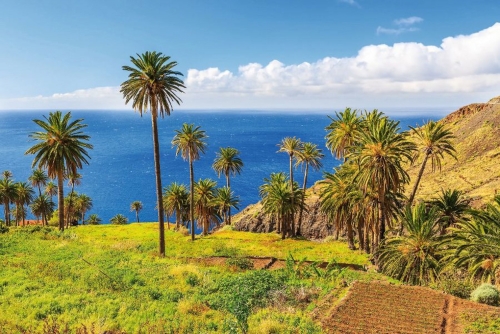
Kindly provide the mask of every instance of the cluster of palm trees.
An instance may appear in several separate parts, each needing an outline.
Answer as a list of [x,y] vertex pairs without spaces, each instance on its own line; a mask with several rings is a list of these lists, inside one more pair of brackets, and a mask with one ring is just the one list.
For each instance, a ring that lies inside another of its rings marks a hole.
[[[350,248],[355,249],[355,234],[360,248],[369,253],[375,251],[384,239],[388,230],[394,231],[398,230],[399,214],[407,206],[411,205],[427,162],[431,158],[433,168],[440,168],[442,158],[446,155],[454,156],[455,151],[452,143],[453,135],[443,124],[430,121],[420,128],[413,128],[407,132],[402,132],[397,121],[392,120],[377,110],[359,113],[348,108],[344,111],[336,114],[327,127],[326,145],[338,159],[343,159],[343,163],[332,173],[326,173],[320,197],[321,208],[335,226],[338,238],[340,232],[344,230]],[[424,153],[424,158],[410,199],[405,198],[405,188],[411,181],[406,169],[409,165],[418,161],[419,153]],[[400,228],[399,233],[404,233]]]
[[[13,216],[16,226],[25,225],[25,221],[28,213],[28,207],[31,212],[43,226],[47,225],[54,212],[55,204],[52,197],[57,194],[57,186],[54,182],[50,180],[44,170],[37,169],[32,172],[27,182],[14,182],[12,173],[9,171],[4,171],[0,180],[0,201],[4,208],[4,220],[7,226],[12,225],[11,216]],[[85,221],[85,215],[92,207],[92,199],[88,196],[84,194],[79,194],[74,191],[74,187],[81,176],[78,174],[66,176],[68,183],[72,188],[71,192],[64,200],[64,204],[67,208],[65,217],[66,227],[72,222],[80,220],[83,225]],[[11,211],[12,203],[15,209]]]
[[470,279],[483,281],[494,284],[500,284],[500,196],[496,196],[493,201],[484,208],[480,210],[471,209],[462,193],[455,190],[442,191],[439,197],[434,198],[426,202],[421,202],[412,207],[408,206],[400,213],[399,217],[405,229],[405,233],[400,236],[394,236],[387,239],[377,253],[381,269],[385,273],[402,281],[412,284],[423,285],[434,282],[440,278],[442,274],[464,270],[469,274]]
[[[295,237],[301,234],[302,217],[304,210],[307,210],[305,202],[308,172],[310,167],[318,171],[322,166],[321,160],[324,156],[321,150],[315,144],[308,142],[303,142],[299,139],[295,137],[286,137],[278,144],[279,152],[287,153],[289,157],[289,174],[281,172],[277,173],[272,173],[269,178],[264,179],[265,183],[260,188],[260,195],[262,199],[263,212],[276,222],[276,231],[282,234],[282,238],[291,237]],[[304,166],[304,176],[302,189],[294,179],[294,167]],[[295,213],[299,213],[297,218]]]
[[231,208],[238,208],[239,200],[230,187],[230,175],[240,174],[244,165],[237,149],[230,147],[221,147],[217,153],[212,167],[219,177],[223,174],[226,178],[226,186],[217,189],[217,182],[211,179],[201,179],[197,182],[194,181],[194,173],[193,162],[199,159],[200,153],[204,153],[206,148],[206,133],[198,126],[196,127],[192,124],[183,124],[181,129],[177,130],[171,144],[176,148],[176,154],[181,156],[189,162],[190,180],[189,192],[185,185],[174,182],[164,189],[163,198],[163,204],[168,216],[175,215],[176,229],[185,222],[191,222],[191,239],[194,240],[195,231],[194,222],[196,221],[203,235],[207,234],[212,226],[217,226],[222,222],[231,225],[230,214]]

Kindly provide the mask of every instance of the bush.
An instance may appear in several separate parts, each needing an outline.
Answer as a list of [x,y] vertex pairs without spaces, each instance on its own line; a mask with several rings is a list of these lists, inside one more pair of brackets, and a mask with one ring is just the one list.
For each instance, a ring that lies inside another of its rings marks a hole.
[[190,235],[189,231],[184,225],[180,225],[178,229],[177,228],[177,232],[178,232],[184,236],[188,236]]
[[110,223],[116,225],[124,225],[128,223],[128,218],[121,214],[118,214],[116,215],[110,219]]
[[471,295],[471,300],[481,303],[496,306],[494,305],[498,305],[500,298],[500,293],[496,287],[488,283],[484,283],[474,290]]
[[0,234],[6,233],[9,232],[9,228],[7,226],[0,224]]
[[238,268],[242,270],[249,270],[254,268],[254,266],[253,261],[247,258],[231,257],[226,260],[226,265],[231,266]]

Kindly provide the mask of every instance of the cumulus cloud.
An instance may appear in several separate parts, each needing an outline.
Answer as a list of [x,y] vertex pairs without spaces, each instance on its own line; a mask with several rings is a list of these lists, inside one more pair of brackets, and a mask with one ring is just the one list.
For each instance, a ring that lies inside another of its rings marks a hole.
[[412,16],[412,17],[397,19],[393,23],[398,27],[394,28],[386,28],[378,26],[376,30],[377,35],[383,34],[387,34],[398,35],[402,33],[419,31],[419,28],[412,26],[423,21],[421,17]]
[[[487,100],[497,95],[500,84],[500,22],[488,28],[473,34],[444,38],[439,46],[417,43],[397,43],[393,45],[371,45],[361,48],[355,56],[342,58],[326,57],[317,61],[287,65],[275,59],[267,64],[252,63],[240,66],[235,72],[218,68],[190,69],[185,80],[186,92],[182,97],[183,101],[182,108],[202,108],[206,109],[223,108],[327,108],[351,106],[361,108],[409,106],[408,107],[458,106],[468,103]],[[103,108],[126,109],[118,87],[101,87],[68,93],[11,100],[0,100],[0,109],[47,108]]]

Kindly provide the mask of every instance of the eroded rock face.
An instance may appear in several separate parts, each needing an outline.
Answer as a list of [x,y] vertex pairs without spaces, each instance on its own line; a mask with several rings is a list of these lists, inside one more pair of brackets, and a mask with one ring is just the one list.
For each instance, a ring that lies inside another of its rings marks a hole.
[[[307,239],[322,239],[334,233],[334,228],[328,221],[326,216],[319,211],[319,202],[315,201],[316,202],[310,203],[308,212],[303,212],[302,223],[300,230],[300,234]],[[245,231],[261,233],[267,233],[276,231],[276,222],[265,216],[262,212],[260,202],[247,208],[241,212],[235,217],[236,222],[234,225],[234,229],[240,231]],[[298,222],[298,214],[296,218]]]

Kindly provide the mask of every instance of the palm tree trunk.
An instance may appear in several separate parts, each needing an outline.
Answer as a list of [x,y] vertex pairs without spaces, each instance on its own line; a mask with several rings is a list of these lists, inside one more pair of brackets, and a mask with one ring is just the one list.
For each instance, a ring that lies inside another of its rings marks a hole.
[[67,228],[69,228],[71,221],[72,217],[70,216],[72,212],[72,202],[74,194],[74,183],[72,183],[72,187],[71,189],[69,201],[67,211],[66,229]]
[[358,236],[359,246],[361,250],[364,250],[364,236],[363,232],[364,226],[364,218],[360,218],[358,221],[357,226],[357,232]]
[[180,226],[180,210],[176,209],[175,211],[176,221],[176,230],[178,230]]
[[157,201],[158,213],[159,235],[159,253],[161,257],[165,257],[165,242],[164,219],[164,213],[162,195],[161,171],[160,166],[160,157],[159,144],[157,124],[157,115],[156,110],[152,110],[152,125],[153,139],[154,159],[155,167],[156,185]]
[[139,217],[138,210],[136,210],[136,219],[137,223],[141,222],[139,221]]
[[193,163],[191,158],[191,154],[189,154],[189,158],[190,178],[190,210],[191,230],[191,240],[194,241],[195,239],[194,215],[194,176]]
[[303,191],[302,204],[300,208],[298,224],[297,233],[297,235],[301,236],[301,230],[302,220],[303,210],[305,203],[305,196],[307,183],[308,171],[309,164],[306,162],[305,172],[304,172]]
[[371,228],[369,228],[368,223],[367,225],[365,221],[364,232],[364,248],[365,252],[369,254],[370,252],[370,242],[369,233]]
[[282,239],[284,240],[286,237],[286,232],[287,228],[286,227],[287,225],[285,221],[285,216],[282,211],[281,216],[281,227]]
[[[231,206],[229,206],[227,214],[227,225],[231,225]],[[227,172],[226,175],[226,183],[229,190],[230,192],[230,181],[229,172]]]
[[4,206],[5,222],[7,226],[10,226],[10,202],[7,198],[4,202]]
[[293,155],[290,155],[290,183],[291,201],[291,205],[290,222],[291,236],[294,237],[296,236],[295,226],[294,215],[294,209],[295,211],[294,203],[293,184]]
[[353,231],[351,218],[350,214],[349,216],[346,220],[347,231],[348,245],[349,249],[353,250],[355,249]]
[[59,227],[60,231],[64,231],[64,201],[63,178],[63,171],[59,169],[57,177],[58,187],[58,209],[59,223]]
[[412,192],[408,201],[408,205],[412,205],[413,201],[417,191],[421,178],[425,169],[426,164],[429,156],[429,154],[426,154],[423,161],[418,175]]

